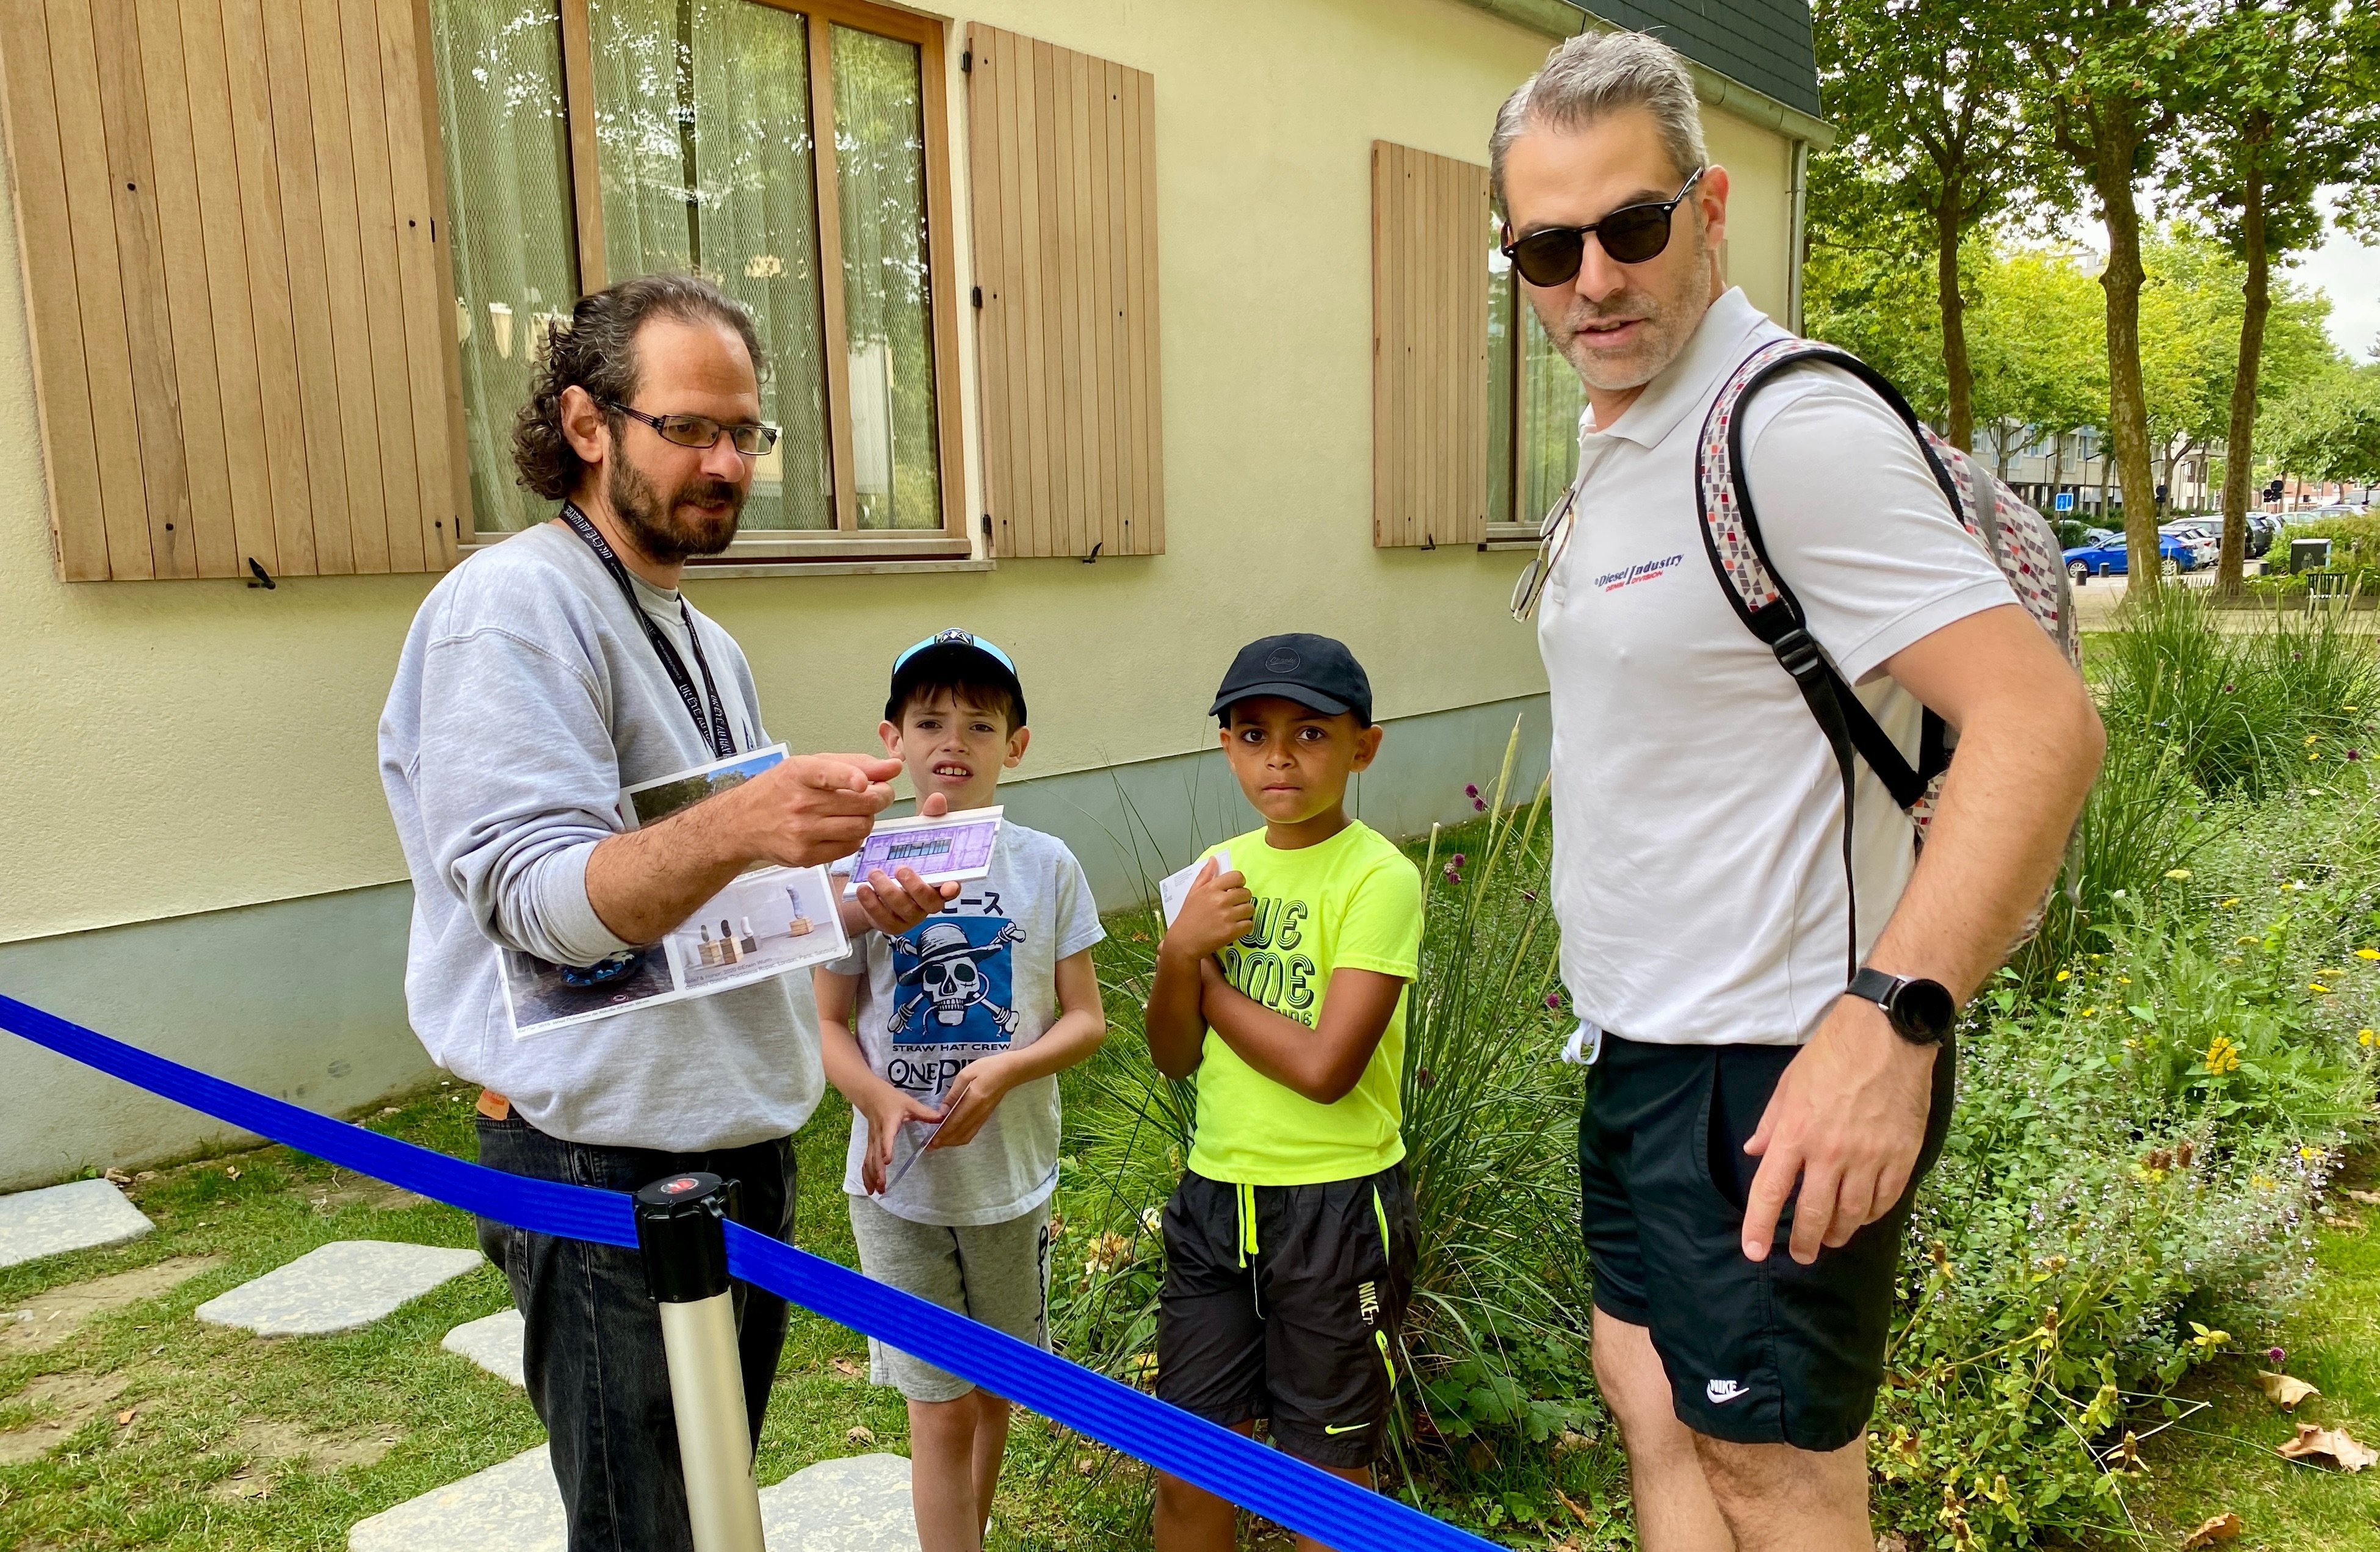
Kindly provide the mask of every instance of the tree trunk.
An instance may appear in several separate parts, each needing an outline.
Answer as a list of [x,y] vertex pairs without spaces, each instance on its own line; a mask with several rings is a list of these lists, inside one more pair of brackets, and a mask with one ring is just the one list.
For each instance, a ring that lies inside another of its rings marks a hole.
[[2226,470],[2222,499],[2223,527],[2216,588],[2219,597],[2236,597],[2243,588],[2247,510],[2252,492],[2253,441],[2261,351],[2269,302],[2265,201],[2265,187],[2260,159],[2255,155],[2263,136],[2254,136],[2242,158],[2247,169],[2243,183],[2242,237],[2247,267],[2238,361],[2229,409]]
[[2054,434],[2052,441],[2052,458],[2050,474],[2048,504],[2054,519],[2057,500],[2062,483],[2064,446],[2067,433],[2062,430]]
[[1947,191],[1936,208],[1937,249],[1937,288],[1940,309],[1947,393],[1948,440],[1960,449],[1973,451],[1973,369],[1964,327],[1964,303],[1960,282],[1960,238],[1962,212],[1955,196]]
[[2139,216],[2132,186],[2133,134],[2102,124],[2093,177],[2106,219],[2109,254],[2100,280],[2106,297],[2111,430],[2117,478],[2124,502],[2129,570],[2128,596],[2155,599],[2161,581],[2162,560],[2140,355],[2139,298],[2144,277],[2140,250]]

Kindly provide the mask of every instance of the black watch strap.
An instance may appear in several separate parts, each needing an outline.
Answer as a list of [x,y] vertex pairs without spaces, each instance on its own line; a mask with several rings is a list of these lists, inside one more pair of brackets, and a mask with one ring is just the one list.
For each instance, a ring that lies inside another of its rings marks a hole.
[[1884,1011],[1897,1034],[1912,1044],[1940,1045],[1950,1034],[1956,1020],[1956,1001],[1939,983],[1920,978],[1897,976],[1871,966],[1862,966],[1854,975],[1846,989],[1849,994],[1876,1003]]

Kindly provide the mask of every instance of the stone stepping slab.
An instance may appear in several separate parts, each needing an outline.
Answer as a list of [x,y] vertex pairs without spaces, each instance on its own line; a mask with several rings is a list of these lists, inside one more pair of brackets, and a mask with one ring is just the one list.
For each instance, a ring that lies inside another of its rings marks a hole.
[[440,1345],[446,1351],[462,1355],[516,1387],[525,1387],[523,1359],[524,1320],[517,1309],[509,1307],[497,1313],[457,1327],[449,1331]]
[[205,1323],[248,1329],[261,1336],[319,1335],[353,1330],[385,1316],[404,1303],[482,1264],[479,1251],[378,1241],[342,1241],[322,1245],[278,1268],[200,1305],[194,1315]]
[[0,1196],[0,1268],[74,1250],[121,1243],[149,1233],[154,1226],[112,1182],[96,1178]]
[[[358,1522],[350,1531],[347,1552],[482,1552],[496,1546],[507,1552],[564,1552],[567,1525],[544,1445]],[[759,1494],[766,1543],[771,1552],[918,1552],[909,1493],[909,1462],[904,1457],[880,1453],[816,1462]]]

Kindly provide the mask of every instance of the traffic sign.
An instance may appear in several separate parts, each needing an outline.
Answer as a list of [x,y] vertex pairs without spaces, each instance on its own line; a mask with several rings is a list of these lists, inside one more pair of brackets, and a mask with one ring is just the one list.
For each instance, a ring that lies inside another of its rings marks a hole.
[[2054,510],[2062,513],[2073,510],[2075,503],[2075,492],[2063,491],[2057,493],[2054,499]]

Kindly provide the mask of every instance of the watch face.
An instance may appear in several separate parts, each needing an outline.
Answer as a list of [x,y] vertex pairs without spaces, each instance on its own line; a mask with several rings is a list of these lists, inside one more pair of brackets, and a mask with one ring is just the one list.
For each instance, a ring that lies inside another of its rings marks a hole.
[[1957,1007],[1948,989],[1936,981],[1914,978],[1903,984],[1895,998],[1892,1013],[1912,1036],[1937,1042],[1948,1036],[1956,1022]]

